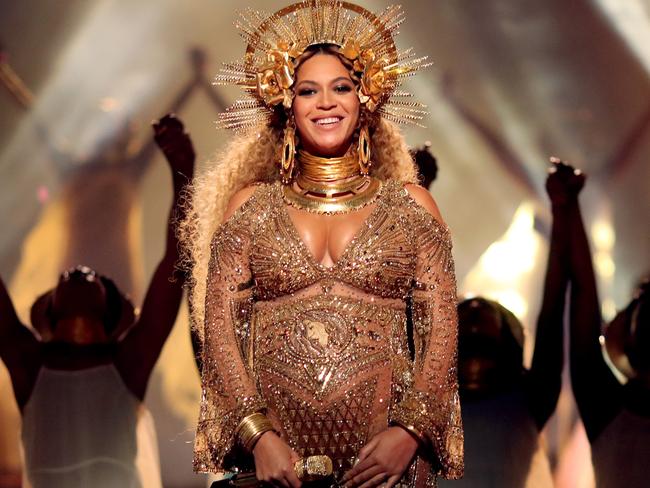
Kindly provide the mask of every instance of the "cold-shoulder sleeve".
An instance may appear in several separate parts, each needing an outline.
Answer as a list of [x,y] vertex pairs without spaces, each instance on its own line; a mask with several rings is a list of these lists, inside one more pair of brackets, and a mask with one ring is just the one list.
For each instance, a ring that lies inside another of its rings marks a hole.
[[440,223],[421,207],[413,210],[411,222],[417,249],[417,260],[415,281],[412,293],[412,315],[414,330],[415,353],[413,386],[405,394],[402,399],[391,411],[391,421],[413,429],[426,438],[427,449],[431,449],[430,460],[437,475],[450,479],[462,477],[463,471],[463,435],[457,379],[457,339],[458,335],[456,285],[451,238],[446,226]]
[[250,333],[250,319],[253,303],[253,283],[248,256],[255,225],[256,211],[254,202],[255,194],[226,222],[219,228],[213,237],[206,285],[201,404],[194,449],[194,470],[200,472],[224,472],[224,460],[235,446],[235,430],[244,417],[255,412],[264,411],[266,407],[257,390],[248,365],[248,352]]

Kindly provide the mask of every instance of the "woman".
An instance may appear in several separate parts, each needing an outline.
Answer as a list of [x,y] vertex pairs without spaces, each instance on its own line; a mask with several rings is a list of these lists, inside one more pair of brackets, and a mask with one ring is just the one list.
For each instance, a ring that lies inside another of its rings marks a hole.
[[143,404],[149,378],[175,321],[182,297],[185,273],[176,273],[175,266],[178,256],[176,221],[182,208],[179,202],[186,185],[193,175],[194,151],[180,121],[172,116],[166,116],[153,125],[156,142],[162,150],[172,171],[174,196],[167,227],[166,251],[157,267],[146,294],[140,314],[136,317],[133,305],[111,280],[82,265],[62,273],[57,286],[37,299],[31,310],[31,322],[39,338],[21,323],[3,282],[0,277],[0,357],[9,371],[16,401],[22,416],[22,444],[25,460],[25,486],[39,487],[161,487],[153,420]]
[[[263,20],[252,13],[242,22],[249,44],[244,62],[229,65],[218,81],[241,84],[251,98],[237,103],[222,119],[225,126],[248,130],[233,141],[217,165],[194,184],[194,208],[184,228],[194,264],[192,300],[194,322],[203,340],[203,397],[195,444],[195,468],[199,471],[248,470],[253,464],[258,479],[279,486],[298,488],[310,467],[298,460],[313,455],[327,455],[332,462],[335,481],[351,486],[435,485],[435,476],[458,477],[462,472],[462,439],[456,373],[456,296],[450,236],[429,193],[415,185],[416,173],[401,135],[387,119],[417,120],[422,114],[416,103],[389,103],[400,78],[422,66],[424,59],[401,62],[391,36],[401,19],[399,8],[390,8],[378,17],[355,5],[332,1],[310,1],[294,4]],[[410,296],[413,306],[415,360],[411,362],[406,330],[406,301]]]
[[647,281],[641,284],[634,299],[604,328],[590,248],[583,222],[578,198],[586,179],[584,174],[563,163],[559,167],[558,184],[564,196],[564,211],[568,222],[570,247],[566,259],[569,264],[571,277],[570,336],[569,356],[572,389],[591,448],[591,454],[597,486],[605,488],[624,486],[630,488],[648,486],[647,461],[650,455],[650,333],[650,285]]
[[551,158],[554,163],[545,186],[551,201],[552,225],[542,304],[537,322],[531,368],[524,368],[524,328],[520,321],[508,310],[497,302],[479,297],[464,300],[458,305],[459,325],[459,382],[465,439],[465,449],[467,469],[463,481],[441,483],[441,487],[447,486],[470,487],[474,488],[496,486],[502,488],[551,487],[553,482],[549,463],[540,440],[541,433],[556,407],[561,388],[563,360],[565,297],[569,279],[568,261],[570,222],[565,209],[564,169],[557,159]]

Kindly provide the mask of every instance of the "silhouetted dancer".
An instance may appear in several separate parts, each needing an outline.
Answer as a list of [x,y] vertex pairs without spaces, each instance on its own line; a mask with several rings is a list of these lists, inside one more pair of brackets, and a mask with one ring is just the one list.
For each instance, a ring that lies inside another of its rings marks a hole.
[[170,115],[153,124],[156,141],[165,154],[172,172],[174,198],[168,221],[166,251],[153,276],[139,316],[135,317],[133,305],[111,280],[86,267],[79,266],[62,274],[56,287],[37,299],[31,310],[32,325],[39,333],[39,339],[20,322],[3,283],[0,279],[0,356],[9,370],[16,400],[23,417],[22,434],[26,474],[33,488],[141,487],[144,477],[156,476],[160,487],[159,473],[138,472],[135,462],[137,453],[136,426],[151,372],[175,321],[182,296],[185,275],[176,268],[178,245],[175,229],[176,221],[183,218],[183,207],[178,206],[182,191],[193,175],[194,152],[179,120]]
[[548,461],[539,441],[540,432],[554,411],[560,394],[563,363],[563,316],[569,275],[566,260],[568,248],[568,220],[555,181],[550,177],[546,187],[552,203],[553,222],[542,306],[537,323],[534,352],[530,370],[523,366],[524,330],[519,320],[506,308],[493,301],[478,297],[465,300],[459,304],[459,379],[465,439],[466,469],[463,479],[451,482],[440,481],[440,487],[497,487],[501,488],[552,487],[553,483]]
[[639,488],[648,486],[648,461],[650,457],[650,284],[646,281],[638,290],[637,295],[623,311],[619,312],[609,325],[605,326],[602,339],[602,322],[591,254],[580,211],[578,196],[585,182],[585,176],[568,165],[559,164],[555,178],[562,184],[566,200],[565,211],[569,222],[570,238],[571,302],[570,311],[570,365],[573,392],[590,442],[597,488]]
[[431,142],[426,141],[423,146],[409,150],[417,166],[419,179],[419,184],[428,190],[432,183],[436,180],[438,172],[438,166],[436,157],[431,152]]

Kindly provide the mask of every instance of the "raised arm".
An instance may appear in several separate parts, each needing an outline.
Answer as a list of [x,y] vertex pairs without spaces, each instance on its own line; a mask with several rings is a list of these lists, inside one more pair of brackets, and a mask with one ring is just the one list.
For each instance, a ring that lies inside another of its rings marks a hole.
[[552,218],[552,228],[542,304],[536,327],[535,348],[526,386],[526,391],[531,411],[535,419],[538,429],[542,429],[555,409],[560,394],[563,368],[564,328],[564,314],[567,288],[569,280],[569,220],[566,209],[568,201],[567,192],[567,171],[553,159],[554,165],[549,174],[546,185],[547,192],[551,200]]
[[457,378],[457,338],[458,334],[456,286],[451,237],[440,217],[432,198],[424,190],[411,188],[416,200],[423,204],[414,210],[415,241],[418,249],[415,281],[412,302],[415,347],[414,380],[412,387],[391,412],[391,423],[413,428],[423,440],[431,444],[434,466],[437,474],[446,478],[459,478],[463,472],[463,439]]
[[29,397],[36,377],[41,364],[40,345],[29,329],[22,324],[16,312],[2,278],[0,276],[0,359],[5,363],[10,375],[16,400],[21,410]]
[[169,114],[153,125],[156,142],[162,150],[170,166],[173,184],[173,201],[168,218],[165,253],[156,269],[146,294],[138,321],[119,345],[116,364],[125,382],[132,392],[141,400],[144,396],[150,375],[165,342],[175,322],[182,297],[185,274],[176,267],[179,256],[176,223],[184,218],[185,207],[179,204],[183,196],[183,191],[193,175],[195,155],[189,135],[184,132],[182,122]]
[[565,209],[568,220],[570,251],[571,302],[570,307],[570,368],[573,392],[589,439],[593,441],[620,409],[620,387],[604,360],[599,342],[601,331],[601,319],[600,308],[590,249],[583,223],[578,200],[578,195],[585,181],[585,176],[569,167],[570,171],[568,187],[572,190],[568,195]]
[[16,312],[11,299],[2,278],[0,276],[0,355],[4,353],[8,343],[5,339],[9,338],[11,334],[16,333],[19,327],[23,327]]

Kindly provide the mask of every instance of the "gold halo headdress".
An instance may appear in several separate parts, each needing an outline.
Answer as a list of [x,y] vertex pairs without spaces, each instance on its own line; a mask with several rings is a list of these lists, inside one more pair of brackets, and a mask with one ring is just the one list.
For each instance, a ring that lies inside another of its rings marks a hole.
[[405,16],[400,6],[390,6],[377,15],[355,4],[338,0],[306,0],[290,5],[270,15],[249,8],[240,14],[236,26],[247,43],[246,51],[243,60],[225,64],[215,81],[220,85],[232,84],[240,86],[246,94],[245,98],[237,101],[219,116],[218,125],[223,128],[246,130],[261,123],[270,123],[276,107],[292,108],[295,61],[312,45],[333,45],[338,47],[341,55],[350,61],[359,75],[358,94],[363,109],[370,113],[379,115],[393,122],[418,124],[426,113],[424,105],[408,99],[412,94],[398,90],[402,79],[429,65],[426,57],[415,58],[412,49],[400,51],[395,47],[394,37]]

